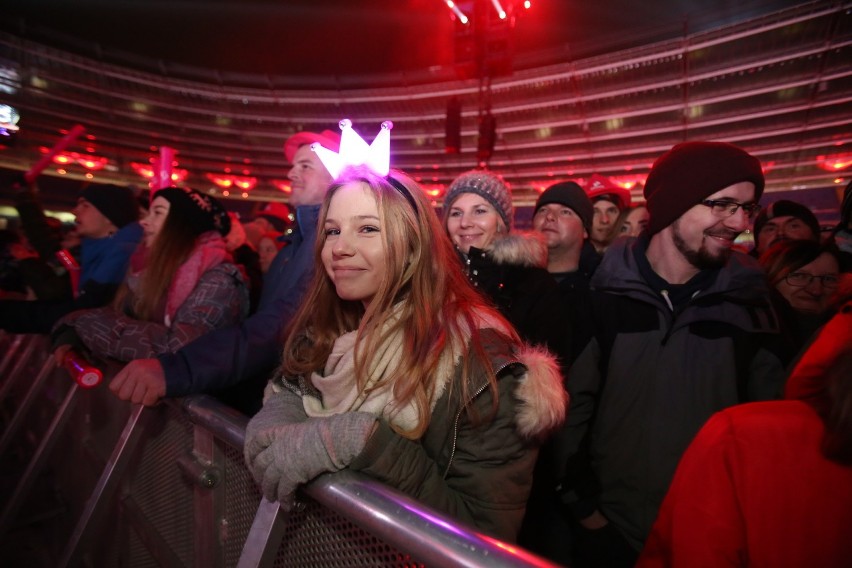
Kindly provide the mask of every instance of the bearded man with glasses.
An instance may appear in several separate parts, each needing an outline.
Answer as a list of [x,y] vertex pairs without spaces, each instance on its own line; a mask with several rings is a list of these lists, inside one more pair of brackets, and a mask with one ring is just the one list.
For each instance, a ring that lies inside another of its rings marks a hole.
[[781,397],[785,362],[778,325],[763,274],[755,259],[733,250],[734,240],[748,227],[764,188],[764,178],[759,160],[731,144],[715,142],[687,142],[676,146],[655,161],[644,188],[650,219],[647,231],[637,238],[617,240],[607,251],[592,280],[590,338],[572,368],[568,382],[572,402],[560,441],[565,462],[560,495],[577,520],[579,563],[606,566],[632,566],[650,530],[680,456],[709,416],[736,403]]

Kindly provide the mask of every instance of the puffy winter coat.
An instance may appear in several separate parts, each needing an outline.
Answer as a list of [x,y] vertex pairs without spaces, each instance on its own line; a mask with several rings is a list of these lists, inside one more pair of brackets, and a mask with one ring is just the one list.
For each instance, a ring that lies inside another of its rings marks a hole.
[[775,342],[780,340],[777,318],[768,300],[764,275],[752,259],[736,252],[682,307],[673,310],[665,294],[650,287],[640,271],[638,255],[644,257],[647,241],[623,239],[612,244],[593,278],[591,339],[574,364],[567,382],[573,401],[559,444],[567,463],[566,498],[580,519],[599,509],[637,551],[650,530],[679,459],[694,435],[713,413],[740,402],[781,398],[784,379],[784,362]]
[[[461,362],[454,369],[455,379],[436,401],[428,428],[420,439],[412,440],[397,434],[383,418],[379,419],[377,427],[364,448],[348,466],[353,470],[360,471],[402,491],[430,506],[495,537],[508,541],[515,540],[523,515],[532,480],[532,473],[538,446],[545,435],[563,422],[567,401],[558,369],[552,357],[544,350],[516,345],[496,331],[487,329],[481,332],[483,346],[497,378],[498,407],[492,417],[492,393],[482,365],[475,365],[468,379],[468,399],[460,397]],[[298,397],[291,390],[281,389],[274,396]],[[482,421],[475,425],[467,411],[471,407]]]

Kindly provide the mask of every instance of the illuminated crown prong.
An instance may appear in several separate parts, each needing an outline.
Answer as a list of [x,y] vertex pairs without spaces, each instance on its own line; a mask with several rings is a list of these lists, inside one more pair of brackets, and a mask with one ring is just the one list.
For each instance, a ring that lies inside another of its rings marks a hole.
[[314,143],[311,147],[318,156],[332,177],[336,179],[347,166],[366,166],[375,173],[381,176],[387,176],[389,169],[390,131],[394,124],[390,121],[383,122],[379,133],[370,146],[353,130],[349,119],[342,119],[339,124],[342,132],[341,137],[340,152],[336,153],[323,147],[318,143]]

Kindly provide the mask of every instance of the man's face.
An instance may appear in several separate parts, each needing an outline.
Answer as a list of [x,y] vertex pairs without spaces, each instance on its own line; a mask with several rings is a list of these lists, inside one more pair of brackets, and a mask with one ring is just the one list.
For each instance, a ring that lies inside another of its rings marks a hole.
[[608,241],[612,233],[612,228],[620,212],[619,208],[612,202],[604,199],[601,199],[593,203],[594,213],[591,239],[596,242],[603,243]]
[[544,204],[536,210],[533,219],[533,228],[544,235],[549,250],[563,248],[568,249],[574,247],[578,249],[582,244],[583,239],[588,236],[582,224],[580,217],[570,208],[565,205],[556,203]]
[[72,211],[76,218],[75,221],[77,233],[80,237],[97,239],[104,238],[117,231],[115,225],[106,217],[90,202],[83,198],[79,198],[77,204]]
[[818,241],[818,235],[815,235],[809,225],[799,218],[791,216],[778,216],[767,221],[760,231],[757,237],[759,245],[757,251],[761,254],[773,244],[780,241],[798,239]]
[[[741,207],[733,215],[726,217],[714,214],[712,209],[700,203],[691,208],[664,230],[671,230],[673,242],[678,251],[690,264],[699,269],[719,268],[725,264],[730,256],[732,247],[737,236],[749,226],[749,217]],[[743,204],[754,202],[755,186],[750,182],[739,182],[708,196],[706,200],[729,201]]]
[[329,186],[333,180],[316,153],[311,150],[309,145],[302,145],[294,155],[294,164],[288,174],[288,178],[291,182],[292,191],[289,202],[292,206],[313,205],[321,203]]

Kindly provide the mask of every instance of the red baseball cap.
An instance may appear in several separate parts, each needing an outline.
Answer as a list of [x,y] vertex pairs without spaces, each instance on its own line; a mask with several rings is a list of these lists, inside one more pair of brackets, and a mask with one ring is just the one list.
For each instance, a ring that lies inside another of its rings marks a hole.
[[341,135],[330,130],[325,130],[321,133],[307,132],[300,132],[288,138],[284,145],[284,152],[288,162],[292,163],[296,152],[302,145],[310,145],[316,142],[325,148],[339,153]]
[[630,190],[616,184],[606,177],[598,174],[592,174],[586,185],[585,190],[590,200],[595,201],[600,198],[606,196],[607,200],[612,201],[622,210],[629,207],[631,203],[631,195]]

